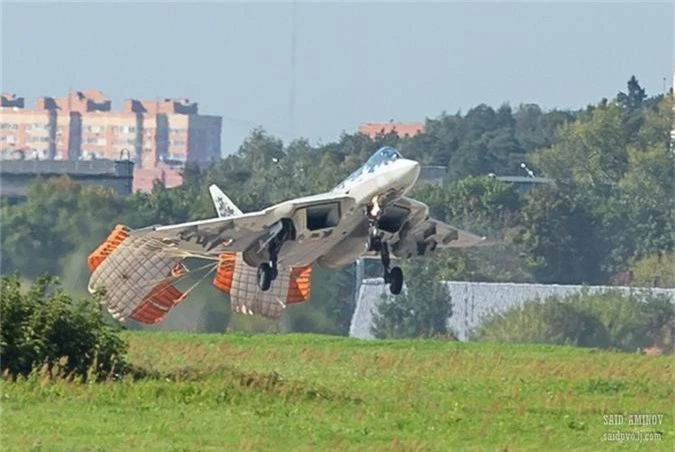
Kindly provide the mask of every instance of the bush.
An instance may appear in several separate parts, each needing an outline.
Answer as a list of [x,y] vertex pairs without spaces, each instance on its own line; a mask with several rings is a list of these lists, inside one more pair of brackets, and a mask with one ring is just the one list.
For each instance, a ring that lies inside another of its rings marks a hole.
[[543,303],[537,300],[527,302],[521,307],[512,308],[504,313],[494,315],[486,319],[473,334],[473,339],[481,341],[521,343],[540,343],[589,347],[607,347],[609,343],[609,336],[607,330],[597,318],[557,299],[548,299]]
[[36,369],[45,366],[50,375],[77,376],[84,380],[93,375],[98,381],[114,374],[125,372],[128,368],[126,361],[127,344],[119,337],[118,330],[104,322],[100,304],[90,299],[76,301],[61,288],[58,280],[52,277],[40,277],[27,291],[22,292],[19,276],[15,275],[10,277],[2,276],[2,291],[0,295],[0,361],[3,375],[26,376]]
[[636,262],[632,268],[634,278],[632,284],[636,286],[647,287],[656,287],[671,288],[675,287],[675,252],[652,254]]
[[[670,301],[664,297],[653,296],[649,293],[633,292],[627,294],[614,290],[601,293],[590,294],[585,290],[578,294],[569,296],[562,299],[579,310],[595,317],[604,325],[608,332],[610,347],[626,351],[634,351],[638,348],[648,347],[660,341],[661,329],[672,319],[673,307]],[[656,317],[651,314],[652,310]]]
[[542,302],[537,300],[526,302],[523,306],[510,309],[503,313],[493,315],[484,320],[472,334],[473,340],[521,343],[538,343],[574,345],[590,347],[612,348],[627,351],[632,351],[655,345],[667,352],[673,352],[673,330],[675,323],[675,307],[667,297],[635,292],[627,294],[618,291],[590,294],[585,289],[581,292],[563,297],[552,296]]

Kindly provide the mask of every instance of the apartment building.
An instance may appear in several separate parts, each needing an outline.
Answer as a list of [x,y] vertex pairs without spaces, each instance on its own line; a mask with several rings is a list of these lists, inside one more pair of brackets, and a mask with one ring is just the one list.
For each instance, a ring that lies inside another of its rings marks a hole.
[[37,100],[34,109],[25,109],[24,99],[12,94],[2,94],[0,100],[0,158],[30,158],[64,160],[129,159],[134,161],[136,169],[150,169],[169,164],[180,167],[189,162],[202,165],[221,158],[220,137],[223,119],[217,116],[199,115],[197,104],[186,99],[141,100],[131,99],[125,101],[121,111],[112,111],[110,99],[98,90],[73,91],[63,98],[42,97]]
[[53,137],[55,117],[52,111],[37,108],[32,110],[24,110],[24,99],[12,94],[2,93],[0,97],[0,150],[3,158],[10,158],[30,152],[26,157],[46,159],[53,154],[54,144]]

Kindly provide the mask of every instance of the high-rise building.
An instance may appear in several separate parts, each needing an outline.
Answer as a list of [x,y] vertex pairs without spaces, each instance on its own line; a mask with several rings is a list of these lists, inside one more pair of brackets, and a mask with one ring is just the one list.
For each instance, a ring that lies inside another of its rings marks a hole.
[[12,94],[2,94],[0,98],[0,158],[29,158],[67,160],[115,159],[128,158],[134,162],[137,170],[167,166],[182,166],[189,162],[203,165],[221,158],[220,138],[222,123],[222,117],[199,115],[197,104],[186,99],[140,100],[132,99],[125,101],[121,111],[111,111],[111,100],[98,90],[73,91],[63,98],[42,97],[38,99],[34,109],[25,109],[24,99]]

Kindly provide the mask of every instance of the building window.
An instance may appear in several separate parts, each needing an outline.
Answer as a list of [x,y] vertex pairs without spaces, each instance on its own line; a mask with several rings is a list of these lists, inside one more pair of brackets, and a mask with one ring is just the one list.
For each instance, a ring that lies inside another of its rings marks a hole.
[[186,157],[184,153],[169,153],[169,159],[172,160],[185,161],[186,159]]

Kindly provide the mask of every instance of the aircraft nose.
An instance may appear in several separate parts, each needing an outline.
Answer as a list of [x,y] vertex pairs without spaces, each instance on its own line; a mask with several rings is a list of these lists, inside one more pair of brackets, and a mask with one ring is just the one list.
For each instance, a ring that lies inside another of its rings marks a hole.
[[403,175],[403,179],[410,185],[414,184],[419,176],[421,169],[421,167],[419,163],[413,160],[403,159],[401,162],[401,168]]

